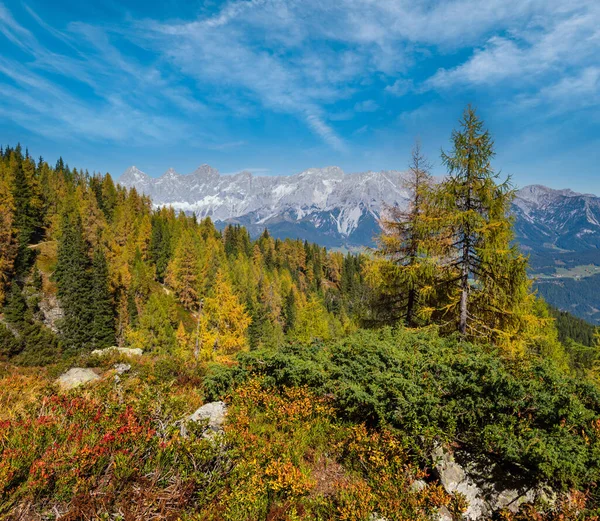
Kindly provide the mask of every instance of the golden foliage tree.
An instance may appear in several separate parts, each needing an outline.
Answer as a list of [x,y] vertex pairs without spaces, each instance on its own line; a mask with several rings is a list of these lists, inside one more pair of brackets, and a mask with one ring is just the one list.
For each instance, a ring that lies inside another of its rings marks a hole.
[[216,275],[216,279],[211,295],[205,299],[200,320],[199,329],[201,352],[205,358],[211,358],[216,354],[231,354],[248,348],[247,330],[251,320],[243,304],[234,293],[232,288],[223,271],[219,270]]

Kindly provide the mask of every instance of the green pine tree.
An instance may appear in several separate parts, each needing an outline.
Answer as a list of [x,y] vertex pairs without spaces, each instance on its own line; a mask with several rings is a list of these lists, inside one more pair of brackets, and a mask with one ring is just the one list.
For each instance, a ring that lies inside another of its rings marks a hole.
[[91,327],[92,331],[92,342],[95,347],[109,347],[115,345],[116,341],[115,332],[115,313],[108,283],[108,268],[105,256],[102,250],[99,247],[94,254],[92,269],[92,289],[93,319]]
[[58,245],[58,256],[56,269],[54,275],[58,288],[57,294],[61,304],[64,314],[59,328],[65,348],[72,351],[77,350],[91,346],[93,335],[92,327],[94,306],[92,298],[92,279],[90,271],[90,260],[87,253],[88,247],[84,239],[81,220],[78,215],[74,216],[65,213],[61,225],[61,233]]
[[4,318],[9,324],[20,327],[28,321],[27,313],[27,305],[21,289],[15,281],[13,281],[5,303],[3,311],[4,313]]

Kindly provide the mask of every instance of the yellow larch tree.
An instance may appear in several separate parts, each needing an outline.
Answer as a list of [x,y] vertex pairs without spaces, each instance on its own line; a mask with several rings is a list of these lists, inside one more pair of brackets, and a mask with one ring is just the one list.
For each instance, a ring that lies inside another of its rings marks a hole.
[[247,330],[251,320],[244,306],[235,294],[223,271],[219,270],[216,275],[215,283],[210,296],[205,299],[201,314],[199,327],[200,347],[203,357],[208,359],[212,358],[217,354],[232,354],[239,351],[248,349]]

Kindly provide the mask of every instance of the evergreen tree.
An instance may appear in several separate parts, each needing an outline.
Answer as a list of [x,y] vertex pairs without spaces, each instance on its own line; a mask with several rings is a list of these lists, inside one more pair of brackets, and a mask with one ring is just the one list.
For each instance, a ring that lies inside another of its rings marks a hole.
[[114,346],[116,342],[115,331],[115,314],[108,283],[108,268],[105,256],[102,249],[98,248],[95,252],[93,260],[92,271],[92,291],[91,296],[93,308],[93,314],[91,328],[93,346],[99,348]]
[[171,232],[167,220],[161,215],[155,215],[152,220],[152,232],[150,244],[150,257],[156,267],[156,276],[159,282],[163,282],[166,275],[171,255]]
[[88,256],[88,248],[83,237],[81,220],[78,215],[71,215],[67,213],[63,217],[58,248],[58,256],[56,269],[54,275],[58,288],[57,294],[64,313],[60,326],[60,330],[64,346],[69,350],[78,350],[90,346],[93,335],[92,329],[94,304],[92,300],[93,288],[90,270],[90,260]]
[[[31,265],[34,258],[34,250],[29,248],[39,223],[39,216],[37,209],[33,203],[34,193],[31,183],[33,176],[33,161],[26,159],[24,161],[18,149],[12,155],[10,163],[12,171],[12,180],[13,182],[12,191],[14,206],[14,227],[16,228],[17,246],[17,255],[15,261],[15,269],[18,274],[23,275]],[[26,172],[27,166],[31,171],[29,177]]]
[[284,331],[287,333],[294,329],[296,323],[297,313],[296,299],[295,295],[295,291],[292,287],[286,297],[284,307],[284,317],[285,321],[284,326]]
[[27,305],[21,289],[15,281],[13,281],[3,310],[5,319],[10,325],[21,326],[27,321]]

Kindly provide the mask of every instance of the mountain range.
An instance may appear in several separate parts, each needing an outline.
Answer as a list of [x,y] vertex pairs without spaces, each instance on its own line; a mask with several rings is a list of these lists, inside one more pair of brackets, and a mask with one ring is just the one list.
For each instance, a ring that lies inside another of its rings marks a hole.
[[[118,182],[124,186],[133,187],[151,197],[156,206],[169,205],[189,213],[194,212],[200,217],[210,216],[216,223],[234,222],[244,224],[254,235],[266,228],[276,237],[300,237],[331,247],[350,247],[371,246],[378,229],[378,220],[385,206],[406,206],[408,195],[403,183],[404,173],[396,170],[347,174],[337,167],[312,168],[292,176],[255,176],[248,172],[242,172],[235,175],[223,175],[208,165],[202,165],[190,174],[180,175],[171,168],[160,177],[154,179],[133,166],[125,171]],[[531,185],[518,190],[513,205],[516,235],[523,250],[536,254],[543,253],[552,254],[597,250],[600,246],[600,198],[590,194],[579,194],[568,189],[556,190],[540,185]]]

